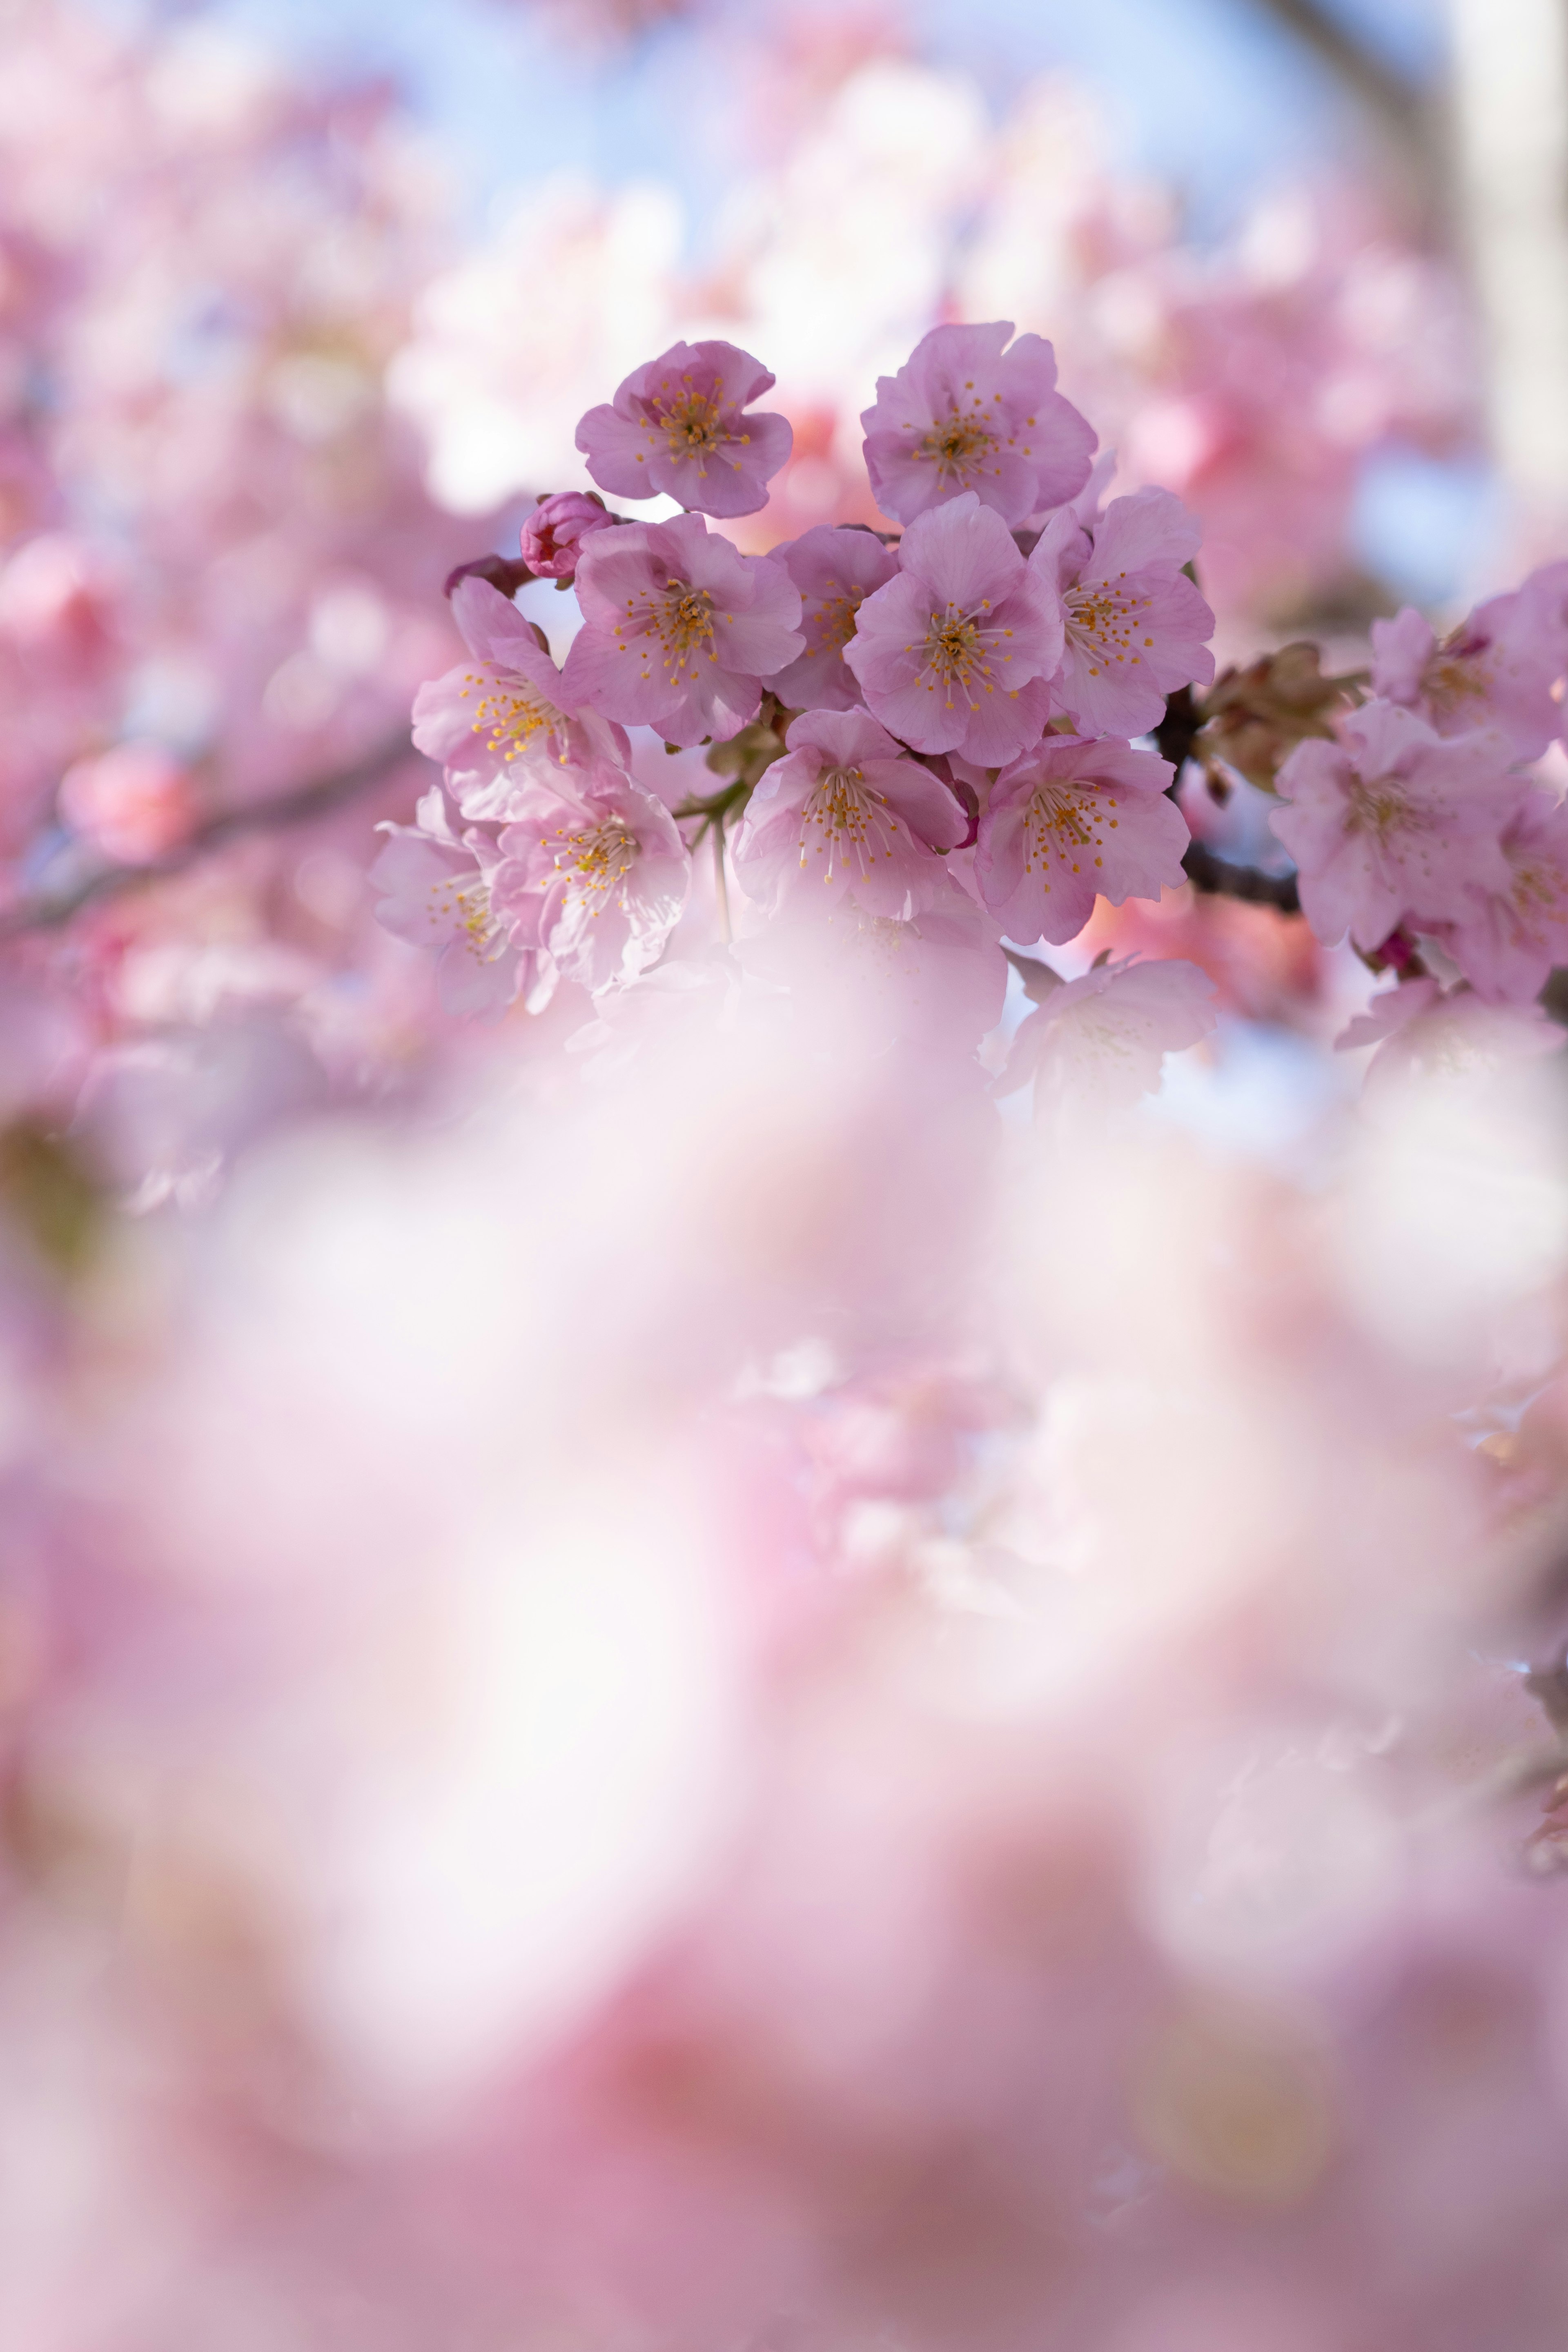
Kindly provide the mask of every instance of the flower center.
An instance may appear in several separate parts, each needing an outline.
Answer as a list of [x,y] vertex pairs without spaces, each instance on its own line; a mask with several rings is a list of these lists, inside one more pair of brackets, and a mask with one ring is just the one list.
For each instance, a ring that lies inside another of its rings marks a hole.
[[657,392],[644,396],[642,403],[645,433],[653,446],[661,433],[668,457],[675,462],[696,460],[699,476],[706,475],[706,460],[733,446],[745,446],[750,443],[750,433],[733,431],[723,412],[721,384],[708,392],[696,389],[688,376],[672,391],[667,378]]
[[916,441],[915,455],[936,467],[939,477],[944,480],[960,481],[984,467],[997,446],[997,438],[981,415],[963,415],[955,405],[945,418],[940,419]]
[[[718,660],[714,638],[715,604],[711,594],[683,581],[670,579],[660,587],[645,588],[626,602],[626,618],[616,623],[615,632],[618,650],[627,651],[626,632],[643,637],[644,679],[649,679],[647,639],[658,641],[666,671],[672,682],[679,681],[704,650],[710,660]],[[637,608],[639,602],[644,609],[639,619]]]
[[[812,649],[815,653],[825,654],[840,650],[856,635],[858,610],[867,592],[863,588],[852,587],[836,596],[825,597],[810,621],[816,633],[816,641]],[[829,588],[837,583],[829,582]]]
[[1352,779],[1350,789],[1350,812],[1346,831],[1374,834],[1381,843],[1397,829],[1419,825],[1420,818],[1411,805],[1402,779],[1389,776],[1374,780]]
[[896,834],[884,797],[868,787],[861,769],[838,767],[825,769],[803,808],[799,862],[804,869],[812,852],[825,859],[823,879],[829,882],[847,869],[864,878],[879,858],[892,858]]
[[[486,739],[488,750],[510,762],[519,757],[541,730],[564,738],[567,723],[565,716],[526,682],[488,668],[466,674],[460,698],[468,699],[478,688],[472,730]],[[560,757],[566,756],[563,743]]]
[[[1117,799],[1110,793],[1062,784],[1042,784],[1033,793],[1025,811],[1023,824],[1024,871],[1047,873],[1053,862],[1059,867],[1079,874],[1084,860],[1091,857],[1093,867],[1101,868],[1106,831],[1118,829]],[[1047,895],[1052,886],[1047,879],[1042,886]]]
[[[944,610],[932,610],[917,659],[929,691],[934,691],[940,682],[947,707],[952,707],[954,688],[975,708],[977,680],[986,694],[996,690],[992,666],[993,648],[998,640],[1011,637],[1013,630],[990,625],[983,616],[990,612],[989,603],[983,600],[978,612],[963,612],[950,599]],[[994,657],[1005,662],[1013,658],[1008,652]]]
[[1064,596],[1067,632],[1089,659],[1090,677],[1124,663],[1136,667],[1140,662],[1139,640],[1145,650],[1154,643],[1134,616],[1151,602],[1110,583],[1096,583],[1069,589]]
[[640,844],[619,818],[611,818],[582,831],[571,832],[558,827],[556,837],[561,845],[554,854],[554,866],[574,878],[578,896],[591,902],[590,912],[596,918],[612,897],[624,908],[626,903],[624,883],[640,854]]
[[1450,646],[1442,649],[1428,665],[1421,681],[1425,693],[1440,712],[1447,713],[1486,695],[1489,683],[1482,651],[1463,652]]
[[455,873],[429,885],[428,896],[432,925],[442,930],[455,930],[473,960],[483,964],[493,961],[504,950],[509,934],[493,909],[489,884],[482,874],[474,873],[460,882]]

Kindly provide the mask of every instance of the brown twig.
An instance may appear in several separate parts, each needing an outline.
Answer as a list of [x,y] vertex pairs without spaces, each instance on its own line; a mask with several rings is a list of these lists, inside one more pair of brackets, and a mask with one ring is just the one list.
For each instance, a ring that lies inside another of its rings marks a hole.
[[128,888],[157,882],[185,869],[205,855],[247,835],[306,824],[326,815],[379,782],[399,759],[412,756],[406,730],[401,730],[351,767],[286,792],[218,812],[195,829],[178,847],[153,863],[132,866],[105,862],[84,869],[67,849],[57,862],[68,866],[63,884],[51,889],[47,885],[0,917],[0,943],[62,924],[89,904]]
[[1244,902],[1268,906],[1285,915],[1298,915],[1301,909],[1296,873],[1279,875],[1224,859],[1194,838],[1184,855],[1183,863],[1187,878],[1201,894],[1227,896]]

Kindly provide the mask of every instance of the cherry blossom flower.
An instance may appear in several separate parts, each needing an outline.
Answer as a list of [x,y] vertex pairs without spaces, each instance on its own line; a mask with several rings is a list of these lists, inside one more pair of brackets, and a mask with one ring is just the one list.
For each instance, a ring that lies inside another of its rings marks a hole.
[[596,497],[582,492],[557,493],[542,499],[521,528],[521,558],[535,574],[570,582],[574,573],[582,542],[590,533],[615,526],[616,520]]
[[1487,728],[1502,732],[1519,759],[1534,759],[1560,733],[1563,713],[1552,691],[1568,666],[1568,629],[1563,610],[1568,566],[1558,563],[1532,573],[1519,590],[1487,600],[1440,644],[1426,617],[1408,606],[1393,619],[1373,621],[1373,692],[1418,713],[1444,738]]
[[1002,1017],[1007,973],[993,920],[948,876],[939,872],[937,888],[928,903],[904,920],[868,912],[848,895],[819,907],[812,898],[794,895],[780,919],[738,941],[738,952],[747,971],[788,988],[800,1013],[823,1034],[871,1048],[897,1040],[958,1046],[967,1052]]
[[1445,992],[1435,976],[1426,973],[1378,993],[1363,1013],[1353,1018],[1335,1041],[1336,1051],[1352,1051],[1376,1046],[1364,1078],[1370,1097],[1385,1093],[1415,1078],[1465,1079],[1510,1063],[1538,1059],[1561,1051],[1568,1040],[1563,1029],[1538,1003],[1491,1003],[1467,987]]
[[533,1010],[549,998],[554,977],[547,959],[514,941],[512,923],[498,910],[492,893],[501,858],[493,835],[476,827],[457,833],[447,793],[436,784],[419,801],[413,827],[386,822],[380,828],[389,838],[369,871],[372,887],[382,893],[374,912],[384,929],[411,944],[436,952],[438,996],[446,1012],[459,1014],[498,1013],[527,987]]
[[158,744],[129,741],[94,758],[75,763],[61,780],[58,798],[59,813],[73,831],[111,859],[135,865],[153,863],[183,842],[191,829],[198,805],[196,787],[189,768]]
[[594,992],[634,978],[657,961],[682,909],[690,865],[674,821],[663,804],[616,767],[596,763],[531,782],[499,841],[502,861],[491,880],[495,902],[518,934],[547,955],[559,972]]
[[852,899],[866,913],[905,920],[946,887],[939,855],[963,839],[968,817],[952,791],[912,758],[865,711],[811,710],[794,720],[787,733],[787,754],[769,767],[752,793],[734,845],[735,865],[749,895],[773,910],[801,891]]
[[1502,889],[1469,885],[1460,911],[1452,920],[1430,926],[1479,994],[1494,1002],[1526,1002],[1537,996],[1552,968],[1568,962],[1568,807],[1541,789],[1531,789],[1498,839],[1509,879]]
[[1375,950],[1406,914],[1431,923],[1462,916],[1470,887],[1506,893],[1512,877],[1495,838],[1528,790],[1523,780],[1507,774],[1508,745],[1494,734],[1476,734],[1445,742],[1426,723],[1397,705],[1375,700],[1342,719],[1341,741],[1305,740],[1279,770],[1279,792],[1289,805],[1271,813],[1270,826],[1297,862],[1302,907],[1316,934],[1331,945],[1348,934],[1358,950]]
[[1164,1055],[1194,1044],[1215,1026],[1216,992],[1213,982],[1195,964],[1178,959],[1145,961],[1130,957],[1100,965],[1078,980],[1048,988],[1036,1009],[1020,1025],[995,1090],[1005,1096],[1034,1079],[1036,1115],[1122,1108],[1159,1087]]
[[860,701],[859,685],[845,666],[844,651],[856,631],[859,606],[867,595],[888,583],[899,571],[898,558],[870,530],[820,525],[771,551],[784,565],[802,597],[802,625],[807,650],[795,661],[767,682],[787,708],[847,709]]
[[574,583],[585,623],[570,648],[563,675],[568,696],[626,724],[647,724],[679,745],[729,739],[757,715],[763,678],[776,675],[801,653],[800,598],[784,566],[770,558],[744,557],[694,514],[659,524],[629,525],[589,539],[583,550]]
[[726,518],[753,513],[766,503],[768,480],[788,461],[794,437],[787,419],[773,413],[748,414],[749,404],[773,387],[776,378],[750,355],[723,341],[679,343],[625,379],[610,403],[589,410],[577,426],[576,442],[595,481],[615,494],[636,498],[669,494],[689,510]]
[[467,818],[483,821],[504,819],[521,774],[532,766],[589,757],[625,759],[628,748],[624,732],[572,696],[533,625],[490,583],[472,574],[458,582],[449,606],[473,659],[420,688],[414,709],[416,747],[445,764],[450,787]]
[[1159,724],[1168,693],[1187,683],[1209,683],[1215,673],[1206,641],[1214,630],[1214,614],[1181,567],[1195,554],[1202,535],[1194,517],[1168,491],[1152,488],[1112,501],[1099,520],[1086,529],[1068,509],[1050,520],[1032,552],[1030,563],[1056,587],[1063,605],[1066,637],[1063,667],[1053,687],[1053,701],[1084,734],[1137,735]]
[[1088,478],[1096,436],[1087,422],[1055,389],[1056,364],[1051,344],[1033,333],[1014,338],[1011,322],[941,326],[928,333],[896,376],[878,378],[876,404],[862,414],[867,469],[880,509],[907,525],[945,500],[971,492],[1011,526],[1074,497]]
[[1097,895],[1118,906],[1130,897],[1157,898],[1163,888],[1179,887],[1184,878],[1181,857],[1190,837],[1186,823],[1166,793],[1175,773],[1169,762],[1123,742],[1050,736],[1003,772],[992,788],[975,846],[974,873],[982,897],[1008,936],[1023,943],[1042,938],[1057,944],[1075,937],[1091,915]]
[[968,491],[920,516],[902,539],[899,575],[864,600],[846,657],[875,714],[899,737],[922,751],[956,751],[982,766],[999,766],[1040,739],[1049,704],[1048,678],[1060,661],[1063,642],[1060,604],[1048,582],[1026,567],[1004,522]]

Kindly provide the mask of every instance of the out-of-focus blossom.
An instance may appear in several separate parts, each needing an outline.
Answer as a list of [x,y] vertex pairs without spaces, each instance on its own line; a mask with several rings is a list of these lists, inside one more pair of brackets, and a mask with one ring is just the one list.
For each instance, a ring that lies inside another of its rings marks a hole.
[[502,859],[492,835],[473,827],[458,834],[447,797],[437,784],[422,796],[414,826],[384,823],[388,839],[371,869],[370,883],[379,892],[376,917],[385,929],[411,944],[435,952],[441,1003],[451,1013],[494,1013],[542,975],[547,989],[550,974],[532,952],[513,943],[512,926],[497,909],[491,892]]
[[1302,741],[1279,771],[1279,792],[1289,805],[1271,814],[1270,824],[1298,863],[1302,906],[1318,936],[1331,944],[1348,934],[1364,950],[1378,948],[1405,915],[1441,921],[1462,914],[1469,887],[1505,894],[1511,879],[1495,836],[1522,800],[1527,785],[1507,772],[1510,747],[1497,735],[1485,732],[1447,741],[1402,707],[1378,700],[1344,718],[1340,742]]
[[520,794],[500,841],[502,864],[491,874],[493,902],[521,940],[543,952],[554,969],[593,991],[634,978],[658,959],[681,910],[689,877],[689,860],[675,824],[664,805],[617,769],[597,762],[531,782]]
[[155,744],[130,742],[73,765],[60,780],[58,811],[70,828],[110,859],[133,865],[154,863],[187,836],[199,809],[199,795],[189,768]]
[[776,561],[783,562],[801,596],[805,652],[767,683],[788,708],[848,709],[860,699],[859,685],[845,665],[844,653],[856,630],[859,606],[867,595],[888,583],[898,572],[898,556],[868,530],[820,525],[772,551]]
[[997,1090],[1006,1094],[1034,1079],[1036,1115],[1089,1113],[1127,1108],[1159,1087],[1164,1056],[1197,1043],[1215,1024],[1215,985],[1197,967],[1183,960],[1143,961],[1131,957],[1103,964],[1075,981],[1047,988],[1016,1033]]
[[535,574],[568,581],[573,577],[582,542],[590,533],[614,525],[616,520],[595,496],[577,491],[544,496],[521,527],[521,558]]
[[1057,369],[1052,346],[1037,334],[1015,335],[1010,322],[975,326],[942,326],[926,334],[896,376],[878,379],[876,403],[862,415],[867,467],[880,509],[907,525],[943,501],[971,492],[1011,526],[1074,497],[1087,479],[1096,436],[1087,421],[1055,390]]
[[939,874],[934,894],[907,919],[867,912],[848,895],[820,908],[813,898],[794,893],[784,915],[766,929],[742,936],[738,949],[746,970],[788,989],[812,1026],[826,1037],[840,1036],[874,1046],[895,1041],[971,1049],[1002,1015],[1007,972],[994,922],[952,878]]
[[777,381],[754,358],[725,341],[703,341],[691,346],[680,341],[624,380],[611,403],[589,410],[578,425],[576,438],[595,481],[616,494],[637,498],[669,494],[689,511],[721,517],[749,515],[766,504],[768,481],[788,461],[793,437],[787,418],[749,407]]
[[974,871],[981,896],[1007,935],[1024,943],[1041,939],[1058,943],[1074,938],[1089,919],[1098,895],[1118,905],[1130,896],[1152,898],[1183,882],[1182,856],[1190,837],[1186,823],[1166,793],[1175,774],[1169,762],[1124,742],[1052,736],[997,775],[975,845]]
[[629,749],[624,732],[571,693],[535,628],[507,597],[481,578],[471,576],[458,582],[449,604],[473,659],[421,688],[415,702],[413,740],[418,749],[446,766],[453,793],[468,819],[504,820],[520,784],[535,766],[584,758],[624,760]]
[[982,765],[1000,765],[1039,739],[1048,707],[1047,679],[1062,656],[1061,605],[1048,582],[1028,571],[1004,522],[968,491],[920,516],[900,542],[899,575],[864,600],[845,656],[874,713],[895,733],[922,751],[955,751]]
[[1373,999],[1366,1012],[1352,1020],[1334,1043],[1342,1052],[1377,1047],[1366,1072],[1368,1087],[1388,1090],[1416,1078],[1468,1081],[1479,1073],[1557,1054],[1566,1043],[1563,1030],[1538,1004],[1492,1003],[1465,988],[1445,992],[1435,976],[1425,974],[1400,982]]
[[753,792],[734,845],[735,865],[750,895],[773,910],[803,892],[818,898],[851,898],[865,914],[905,920],[948,888],[938,854],[954,847],[964,836],[967,817],[952,791],[914,760],[865,711],[807,710],[787,730],[787,754],[770,767]]
[[1553,692],[1568,665],[1568,625],[1563,614],[1568,565],[1558,564],[1532,574],[1519,590],[1489,599],[1440,643],[1425,617],[1408,606],[1394,619],[1372,623],[1373,693],[1415,711],[1444,738],[1486,728],[1501,732],[1519,759],[1537,758],[1562,730],[1562,709]]
[[1431,926],[1478,993],[1494,1002],[1525,1003],[1538,995],[1553,967],[1568,963],[1568,809],[1552,795],[1534,787],[1500,834],[1498,843],[1508,875],[1504,887],[1491,889],[1479,880],[1468,887],[1462,910],[1449,921]]
[[1067,509],[1048,522],[1029,561],[1051,583],[1062,602],[1066,637],[1062,669],[1053,687],[1053,700],[1084,734],[1139,735],[1159,723],[1167,694],[1184,684],[1210,682],[1215,666],[1207,646],[1215,616],[1182,568],[1196,552],[1201,535],[1195,520],[1171,493],[1151,488],[1114,501],[1088,530]]
[[581,553],[575,582],[585,624],[572,644],[564,669],[565,689],[577,704],[589,703],[609,719],[655,727],[669,740],[683,744],[731,738],[758,714],[762,680],[786,667],[802,650],[799,596],[784,566],[769,559],[744,557],[694,514],[664,524],[631,525],[590,539]]

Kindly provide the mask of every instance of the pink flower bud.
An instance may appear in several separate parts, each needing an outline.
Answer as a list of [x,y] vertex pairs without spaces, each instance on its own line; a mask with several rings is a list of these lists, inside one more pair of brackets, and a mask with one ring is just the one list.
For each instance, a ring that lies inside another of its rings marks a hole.
[[75,764],[62,779],[58,795],[59,813],[69,828],[107,857],[129,865],[153,864],[187,837],[197,811],[196,793],[191,772],[157,744],[131,742]]
[[613,525],[615,520],[598,499],[583,492],[554,494],[542,499],[521,530],[521,559],[536,575],[570,580],[575,570],[580,544],[586,535]]

